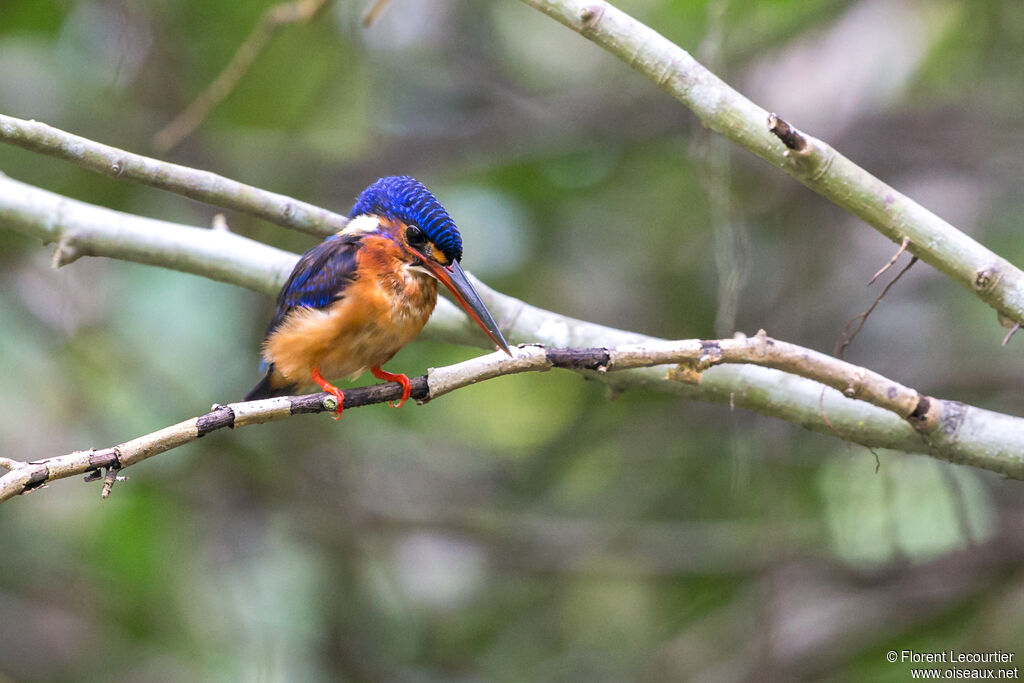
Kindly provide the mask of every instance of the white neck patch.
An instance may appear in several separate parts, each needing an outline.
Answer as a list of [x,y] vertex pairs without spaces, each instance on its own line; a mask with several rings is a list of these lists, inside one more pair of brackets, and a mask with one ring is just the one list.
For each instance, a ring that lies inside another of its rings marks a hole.
[[338,235],[363,235],[372,233],[377,231],[379,226],[379,221],[373,215],[361,215],[349,221],[343,230]]

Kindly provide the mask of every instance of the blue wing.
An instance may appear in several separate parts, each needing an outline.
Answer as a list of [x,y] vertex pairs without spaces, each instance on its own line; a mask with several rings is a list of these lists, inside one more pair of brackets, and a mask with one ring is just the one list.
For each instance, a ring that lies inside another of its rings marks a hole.
[[328,239],[304,254],[297,263],[278,296],[276,313],[267,330],[267,338],[281,324],[289,312],[296,308],[324,308],[342,297],[346,286],[356,278],[356,255],[360,246],[360,236],[340,236]]

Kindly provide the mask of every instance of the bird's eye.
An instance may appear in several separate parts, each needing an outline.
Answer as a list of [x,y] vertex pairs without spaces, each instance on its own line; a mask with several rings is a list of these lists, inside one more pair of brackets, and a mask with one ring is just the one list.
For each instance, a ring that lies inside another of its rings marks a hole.
[[427,241],[427,238],[424,232],[418,227],[413,225],[407,227],[405,235],[407,242],[414,247],[421,247],[425,245]]

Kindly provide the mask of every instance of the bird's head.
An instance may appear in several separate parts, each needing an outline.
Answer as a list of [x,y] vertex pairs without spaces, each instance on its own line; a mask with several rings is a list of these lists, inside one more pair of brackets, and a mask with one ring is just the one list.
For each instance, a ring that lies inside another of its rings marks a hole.
[[379,179],[360,194],[348,216],[354,222],[364,216],[380,219],[380,223],[388,226],[392,238],[409,259],[411,267],[419,269],[441,282],[469,315],[505,353],[511,355],[508,345],[495,321],[460,266],[462,254],[462,239],[454,221],[433,194],[420,182],[410,176],[392,176]]

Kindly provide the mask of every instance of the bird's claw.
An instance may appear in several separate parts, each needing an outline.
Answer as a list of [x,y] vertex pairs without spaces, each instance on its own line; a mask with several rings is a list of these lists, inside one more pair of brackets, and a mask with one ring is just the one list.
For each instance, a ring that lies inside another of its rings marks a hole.
[[342,416],[344,408],[344,395],[342,390],[331,384],[321,376],[318,367],[311,368],[311,376],[315,383],[321,387],[325,392],[330,394],[335,397],[337,404],[333,417],[334,420],[339,420]]
[[402,394],[398,403],[388,402],[388,405],[393,408],[401,408],[411,395],[411,382],[405,374],[399,373],[398,374],[385,371],[379,367],[372,367],[371,372],[375,378],[385,381],[397,382],[402,388]]

